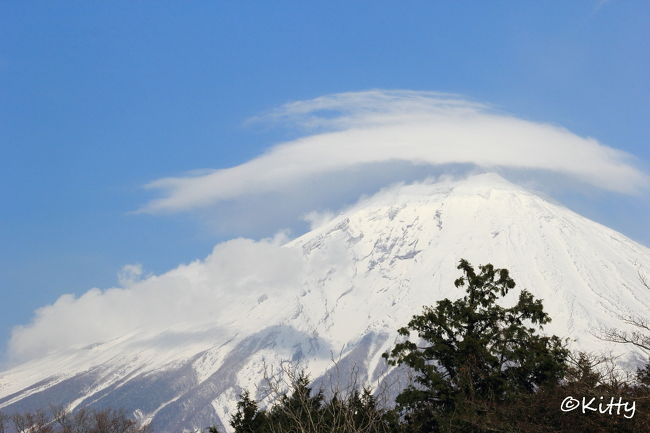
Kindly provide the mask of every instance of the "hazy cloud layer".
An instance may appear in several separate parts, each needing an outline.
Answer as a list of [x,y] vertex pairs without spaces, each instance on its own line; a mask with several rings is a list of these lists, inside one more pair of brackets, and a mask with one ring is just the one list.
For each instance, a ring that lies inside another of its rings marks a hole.
[[467,101],[455,96],[429,92],[375,90],[363,92],[337,94],[287,104],[257,120],[286,122],[305,129],[307,135],[274,147],[262,155],[238,166],[185,176],[154,180],[147,187],[161,192],[161,197],[151,201],[140,210],[145,212],[184,211],[261,194],[278,193],[314,178],[321,178],[329,173],[336,175],[374,164],[408,164],[435,167],[450,164],[468,164],[487,169],[530,169],[557,173],[604,190],[632,194],[648,186],[648,177],[634,166],[630,155],[602,144],[593,138],[581,137],[561,127],[521,119],[493,111],[487,106]]
[[208,257],[176,268],[162,275],[142,277],[142,268],[138,265],[127,265],[119,273],[121,287],[106,290],[92,289],[78,297],[70,294],[63,295],[54,303],[36,310],[31,324],[14,328],[9,344],[9,359],[14,362],[35,358],[53,350],[83,346],[110,340],[137,330],[162,329],[181,323],[200,323],[209,319],[216,324],[230,321],[229,310],[223,305],[252,300],[253,306],[258,296],[273,296],[290,290],[298,290],[303,276],[303,262],[299,251],[280,247],[287,239],[281,235],[275,238],[259,241],[236,239],[218,244]]

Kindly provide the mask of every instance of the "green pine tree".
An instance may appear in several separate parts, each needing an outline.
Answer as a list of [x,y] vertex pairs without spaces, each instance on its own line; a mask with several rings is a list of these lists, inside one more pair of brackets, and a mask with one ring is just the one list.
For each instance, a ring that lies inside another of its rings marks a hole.
[[[260,411],[256,401],[250,398],[250,395],[248,391],[243,391],[240,396],[240,399],[237,403],[237,412],[231,417],[230,424],[235,433],[260,433],[265,431],[266,423],[266,415],[264,411]],[[215,432],[211,430],[210,433],[217,433]]]
[[[398,344],[384,356],[391,365],[406,365],[415,371],[415,381],[397,397],[397,405],[411,431],[481,431],[484,427],[484,416],[494,404],[506,401],[522,392],[530,393],[543,384],[556,383],[563,377],[568,351],[557,336],[541,336],[536,331],[551,320],[543,309],[542,302],[535,299],[527,290],[522,290],[515,305],[510,307],[501,307],[500,299],[516,286],[507,269],[496,269],[490,264],[479,266],[479,273],[463,258],[458,267],[464,274],[454,282],[456,287],[465,289],[465,296],[455,301],[445,299],[425,308],[422,314],[414,316],[407,326],[397,332],[408,339]],[[418,340],[408,340],[412,333],[417,334]]]

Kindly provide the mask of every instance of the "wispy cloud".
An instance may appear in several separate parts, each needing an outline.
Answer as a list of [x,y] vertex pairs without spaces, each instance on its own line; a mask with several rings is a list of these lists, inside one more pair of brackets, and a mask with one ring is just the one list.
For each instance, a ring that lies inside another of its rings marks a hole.
[[336,94],[287,104],[256,120],[279,121],[304,128],[306,134],[300,138],[277,145],[262,155],[240,165],[199,174],[159,179],[148,184],[147,188],[159,191],[162,195],[148,203],[139,211],[152,213],[188,211],[255,194],[278,193],[311,179],[332,173],[338,174],[373,164],[409,163],[415,166],[440,166],[448,164],[469,164],[488,169],[530,169],[557,173],[604,190],[630,194],[648,186],[648,177],[634,166],[632,156],[587,137],[582,137],[558,126],[521,119],[492,110],[488,106],[466,100],[458,96],[429,92],[373,90],[362,92]]
[[599,10],[607,4],[610,3],[611,0],[597,0],[594,8],[594,12],[598,12]]

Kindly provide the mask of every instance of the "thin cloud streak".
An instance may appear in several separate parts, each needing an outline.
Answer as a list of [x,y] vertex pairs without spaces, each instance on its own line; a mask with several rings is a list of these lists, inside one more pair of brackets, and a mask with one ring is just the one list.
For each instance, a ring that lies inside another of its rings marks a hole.
[[484,169],[519,169],[541,170],[561,174],[600,189],[627,194],[635,194],[649,186],[648,176],[633,165],[633,156],[604,145],[592,138],[579,136],[561,127],[524,120],[494,111],[485,105],[465,100],[457,96],[431,92],[373,90],[364,92],[342,93],[287,104],[253,121],[283,122],[309,131],[305,136],[276,146],[260,156],[240,165],[205,173],[159,179],[145,185],[148,189],[160,191],[162,195],[146,204],[138,211],[150,213],[187,211],[254,194],[276,193],[313,177],[354,169],[375,163],[407,163],[437,167],[449,164],[471,164]]

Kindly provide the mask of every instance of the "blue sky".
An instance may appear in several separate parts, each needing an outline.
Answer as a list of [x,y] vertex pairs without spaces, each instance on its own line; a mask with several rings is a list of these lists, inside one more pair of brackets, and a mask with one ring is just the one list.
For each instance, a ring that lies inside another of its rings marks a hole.
[[[490,2],[442,1],[384,2],[380,1],[276,2],[69,1],[64,3],[0,1],[0,192],[2,196],[0,218],[0,341],[6,341],[13,325],[29,322],[35,308],[54,302],[61,293],[80,294],[93,287],[106,288],[117,285],[117,273],[124,264],[140,263],[147,272],[158,273],[207,254],[215,243],[240,235],[256,238],[269,235],[281,227],[301,227],[281,214],[269,224],[238,226],[214,224],[225,215],[215,212],[134,213],[157,195],[142,186],[152,181],[198,169],[217,169],[239,165],[298,133],[293,129],[245,121],[286,103],[335,93],[373,89],[409,89],[455,93],[525,119],[556,124],[637,157],[636,165],[647,172],[650,159],[650,3],[640,0],[582,1],[569,2],[501,1]],[[633,196],[575,189],[559,195],[565,204],[650,246],[650,230],[647,225],[650,204],[647,193]],[[218,209],[221,213],[255,212],[244,205]]]

